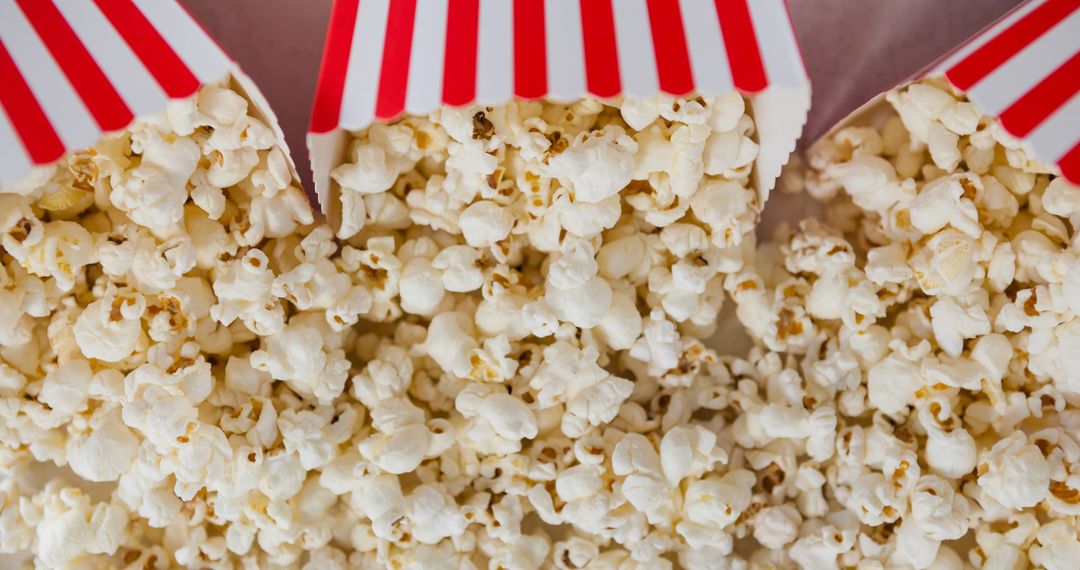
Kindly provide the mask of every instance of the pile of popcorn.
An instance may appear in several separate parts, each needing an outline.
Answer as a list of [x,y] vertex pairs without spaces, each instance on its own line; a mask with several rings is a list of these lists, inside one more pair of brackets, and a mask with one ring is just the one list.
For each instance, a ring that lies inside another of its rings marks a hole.
[[[333,227],[317,222],[271,129],[227,86],[215,85],[1,192],[0,205],[0,553],[28,552],[44,568],[560,569],[933,568],[1067,568],[1080,554],[1075,515],[1080,514],[1080,283],[1080,190],[1053,176],[967,101],[932,82],[892,94],[898,114],[880,128],[843,129],[811,155],[806,191],[830,203],[825,223],[811,219],[759,246],[754,233],[763,200],[750,181],[757,150],[753,123],[741,96],[540,103],[447,109],[358,132],[333,177],[340,189]],[[728,337],[712,338],[724,318],[737,319],[757,344],[747,355],[720,355]]]
[[766,462],[775,466],[781,483],[753,497],[742,517],[763,549],[750,553],[750,567],[852,568],[1013,569],[1033,567],[1061,570],[1077,568],[1080,550],[1080,278],[1080,190],[1025,153],[1021,144],[942,81],[924,80],[886,95],[894,112],[876,128],[855,126],[841,129],[811,150],[804,189],[826,205],[824,215],[778,230],[773,242],[759,246],[755,261],[725,281],[740,321],[760,343],[749,359],[757,374],[738,380],[728,399],[739,413],[727,433],[761,478]]

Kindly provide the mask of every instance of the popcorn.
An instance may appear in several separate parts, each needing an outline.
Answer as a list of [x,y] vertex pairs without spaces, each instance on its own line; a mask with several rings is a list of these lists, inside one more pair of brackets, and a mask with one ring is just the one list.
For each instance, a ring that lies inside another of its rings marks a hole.
[[551,158],[548,163],[547,174],[557,179],[573,193],[574,199],[590,203],[600,202],[622,190],[631,180],[634,156],[638,149],[638,143],[619,126],[610,126],[597,132],[579,134],[564,151]]
[[[754,236],[762,204],[751,181],[759,144],[742,96],[470,106],[409,117],[356,134],[332,177],[340,187],[341,225],[318,225],[271,130],[229,88],[213,86],[0,194],[0,262],[0,460],[13,473],[0,478],[0,549],[31,551],[41,566],[106,564],[106,556],[149,567],[461,568],[888,567],[938,568],[1023,563],[1068,568],[1076,541],[1061,522],[1074,514],[1080,451],[1075,441],[1080,297],[1072,189],[958,95],[933,80],[891,94],[897,113],[877,128],[848,127],[811,152],[807,191],[831,201],[821,218]],[[71,477],[117,484],[92,501],[57,481],[38,486],[23,470],[47,462],[70,467]],[[743,351],[732,338],[742,324],[754,347]]]
[[216,277],[213,286],[218,302],[210,309],[210,317],[224,325],[228,325],[239,318],[249,330],[257,334],[271,335],[281,331],[284,324],[284,310],[271,295],[275,277],[269,266],[269,259],[260,249],[251,249],[241,258],[227,263]]
[[[92,238],[89,232],[77,223],[66,221],[58,221],[45,224],[40,238],[29,244],[24,256],[20,256],[18,247],[12,253],[18,257],[23,257],[20,261],[29,273],[42,277],[51,277],[61,291],[69,291],[73,288],[76,275],[85,266],[95,261]],[[22,243],[30,241],[29,236]]]
[[110,197],[113,205],[128,214],[134,222],[152,229],[166,228],[182,220],[183,214],[183,205],[188,197],[186,186],[187,181],[195,171],[200,154],[197,145],[190,139],[180,138],[170,141],[162,132],[147,124],[144,129],[132,132],[132,150],[141,154],[142,158],[140,165],[121,177]]
[[1006,507],[1016,509],[1033,506],[1046,497],[1049,484],[1049,468],[1039,449],[1033,445],[1026,443],[1026,436],[1020,432],[1015,432],[1009,436],[998,441],[991,449],[981,453],[978,460],[980,473],[978,481],[980,486],[989,497]]
[[796,508],[788,504],[780,507],[767,507],[757,515],[753,536],[763,546],[772,550],[779,550],[797,538],[801,516]]
[[687,520],[676,527],[676,531],[688,539],[698,533],[709,529],[713,532],[722,530],[735,521],[750,504],[750,488],[753,484],[753,476],[749,471],[739,470],[728,474],[718,479],[696,481],[687,487],[684,498]]
[[[935,79],[897,90],[886,98],[897,112],[880,129],[848,126],[811,150],[807,190],[828,203],[824,217],[846,239],[822,249],[811,245],[825,242],[820,222],[777,230],[773,243],[759,248],[757,261],[723,280],[738,317],[758,342],[747,363],[732,369],[730,401],[739,411],[732,427],[732,440],[751,468],[768,466],[781,442],[827,466],[819,471],[810,462],[796,468],[796,495],[764,503],[747,518],[748,530],[764,545],[789,500],[806,520],[795,536],[780,532],[776,545],[799,567],[961,567],[962,555],[941,543],[973,535],[980,547],[965,556],[979,567],[1010,567],[1028,563],[1028,553],[1042,555],[1034,535],[1040,524],[1028,509],[1071,512],[1064,499],[1073,487],[1059,479],[1069,471],[1057,468],[1055,446],[1073,413],[1058,394],[1075,393],[1071,360],[1064,360],[1061,341],[1071,344],[1075,310],[1057,291],[1066,289],[1075,239],[1068,225],[1075,220],[1067,184],[1044,165],[1036,165],[998,125]],[[817,533],[841,516],[858,518],[859,540]],[[799,342],[783,342],[779,334],[781,321],[813,332]],[[772,473],[792,471],[781,461],[759,480],[776,486]],[[763,549],[750,556],[755,562],[782,556]],[[818,414],[817,437],[807,437],[808,420]],[[1004,534],[990,525],[1007,519],[1014,525]],[[1057,526],[1056,513],[1039,520]],[[841,427],[845,421],[872,427]]]
[[441,271],[441,277],[444,288],[448,291],[458,293],[466,293],[480,288],[484,282],[484,276],[479,264],[481,257],[480,251],[461,244],[443,249],[432,259],[431,264],[433,268]]
[[473,203],[460,214],[458,221],[467,245],[474,247],[483,247],[490,246],[506,238],[509,234],[513,225],[513,218],[511,213],[490,201],[483,200]]
[[593,328],[600,323],[610,308],[612,295],[611,288],[603,278],[597,275],[598,269],[593,248],[587,241],[568,241],[561,255],[549,266],[544,301],[555,317],[561,321],[569,322],[578,328]]
[[266,337],[263,349],[251,352],[251,366],[256,370],[267,372],[273,379],[286,381],[297,393],[314,396],[322,405],[327,405],[343,392],[348,375],[349,364],[342,350],[327,347],[320,330],[306,324],[291,322],[279,332]]
[[74,488],[57,489],[53,486],[43,491],[41,520],[37,528],[37,556],[45,567],[59,567],[85,554],[114,554],[118,549],[127,524],[127,514],[122,507],[100,503],[92,508],[90,499]]
[[91,380],[92,371],[87,360],[83,359],[75,359],[67,362],[45,376],[38,397],[40,401],[58,412],[71,415],[84,409]]
[[89,433],[82,438],[69,440],[68,457],[69,464],[76,475],[93,482],[114,481],[127,471],[134,459],[138,448],[138,439],[124,423],[118,410],[103,410],[92,417]]
[[76,320],[73,329],[75,339],[81,351],[88,357],[110,362],[119,362],[129,357],[136,349],[139,343],[145,338],[141,318],[146,310],[146,301],[142,294],[131,291],[120,291],[110,284],[109,289],[102,298],[89,304]]

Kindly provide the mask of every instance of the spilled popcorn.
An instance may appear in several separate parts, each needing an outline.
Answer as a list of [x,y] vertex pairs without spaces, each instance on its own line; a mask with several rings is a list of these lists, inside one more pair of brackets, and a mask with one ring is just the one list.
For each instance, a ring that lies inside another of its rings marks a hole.
[[[1073,224],[1080,222],[1080,190],[1053,176],[965,101],[931,81],[892,94],[897,114],[880,129],[848,128],[810,155],[806,191],[830,204],[826,221],[809,220],[758,247],[754,233],[762,198],[750,181],[758,149],[743,97],[508,104],[443,110],[359,132],[333,177],[339,188],[334,227],[317,223],[274,136],[237,93],[216,85],[0,193],[0,466],[0,553],[28,552],[44,568],[560,569],[927,568],[1068,568],[1080,553],[1074,518],[1080,508],[1080,261]],[[742,357],[718,355],[729,339],[715,337],[725,303],[757,345]]]
[[495,568],[652,566],[732,542],[727,531],[749,499],[753,472],[725,467],[732,445],[721,437],[725,366],[699,341],[714,330],[724,297],[722,281],[752,253],[760,199],[749,183],[758,145],[741,97],[627,101],[622,109],[594,101],[565,105],[530,103],[452,110],[373,127],[354,141],[348,162],[333,173],[342,190],[339,229],[317,223],[270,128],[249,113],[247,100],[226,87],[213,87],[3,190],[0,334],[0,464],[0,552],[33,554],[33,564],[49,568]]
[[958,569],[965,568],[1075,568],[1080,549],[1075,516],[1080,513],[1080,265],[1080,190],[1028,156],[1017,141],[941,81],[926,80],[888,94],[894,113],[877,128],[847,126],[810,150],[805,190],[827,204],[823,219],[808,219],[760,246],[755,262],[724,280],[739,319],[760,343],[749,358],[755,374],[738,374],[729,400],[739,413],[727,432],[760,478],[776,474],[773,489],[756,489],[743,521],[761,549],[747,551],[749,567]]

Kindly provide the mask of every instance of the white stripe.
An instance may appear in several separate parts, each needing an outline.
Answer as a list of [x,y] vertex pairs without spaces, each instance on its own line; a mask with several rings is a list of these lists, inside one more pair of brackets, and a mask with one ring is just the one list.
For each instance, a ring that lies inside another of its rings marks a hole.
[[443,83],[445,42],[447,24],[448,0],[418,0],[417,4],[410,59],[406,99],[406,111],[412,114],[425,114],[440,106]]
[[805,84],[807,80],[800,54],[783,0],[754,0],[747,3],[756,36],[758,47],[765,68],[768,85],[789,87]]
[[966,44],[959,48],[940,63],[933,68],[929,75],[937,75],[943,73],[984,45],[1007,28],[1043,4],[1046,0],[1033,0],[1018,6],[1013,12],[1008,14],[998,22],[985,30]]
[[1047,118],[1034,130],[1026,137],[1026,141],[1037,158],[1042,161],[1056,163],[1080,141],[1080,131],[1076,130],[1080,122],[1080,93],[1076,93],[1063,105]]
[[998,115],[1014,102],[1080,50],[1080,10],[1076,10],[972,87],[969,91],[969,97],[987,114]]
[[353,37],[342,100],[342,107],[340,115],[340,126],[346,129],[355,130],[368,126],[374,117],[388,15],[389,3],[384,1],[360,1]]
[[165,107],[166,95],[153,77],[96,5],[86,0],[54,0],[55,4],[107,78],[135,116],[156,113]]
[[96,122],[23,13],[12,0],[0,0],[0,33],[11,56],[49,120],[67,150],[82,148],[93,144],[101,134]]
[[135,4],[196,77],[203,84],[218,81],[228,74],[230,59],[206,33],[175,0],[134,0]]
[[568,101],[580,98],[586,93],[586,76],[582,19],[579,0],[545,0],[545,39],[549,95],[556,100]]
[[718,95],[730,92],[734,88],[728,58],[722,35],[714,0],[681,0],[681,12],[696,90],[701,94]]
[[619,66],[624,93],[638,97],[647,97],[655,95],[659,92],[659,86],[655,55],[646,0],[621,0],[612,4],[616,33],[616,40]]
[[508,0],[480,0],[478,23],[478,49],[476,98],[478,102],[494,104],[504,103],[513,97],[514,76],[513,59],[513,18],[512,3]]
[[32,166],[26,150],[17,137],[13,126],[10,122],[4,109],[0,106],[0,191],[4,185],[16,182],[26,174]]

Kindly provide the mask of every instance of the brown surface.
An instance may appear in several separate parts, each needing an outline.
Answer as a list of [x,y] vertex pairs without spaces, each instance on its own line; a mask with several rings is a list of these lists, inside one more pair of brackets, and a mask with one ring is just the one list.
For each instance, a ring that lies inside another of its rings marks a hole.
[[[790,0],[789,4],[813,84],[813,108],[804,139],[810,141],[867,99],[903,80],[1020,2],[1011,0]],[[278,116],[302,177],[309,183],[310,176],[304,139],[332,0],[182,0],[262,89]]]
[[811,142],[864,102],[917,72],[1021,2],[1012,0],[789,0],[789,5],[813,86],[812,112],[803,139]]
[[332,0],[180,0],[255,82],[266,97],[278,118],[305,186],[310,186],[310,169],[307,159],[305,138]]

